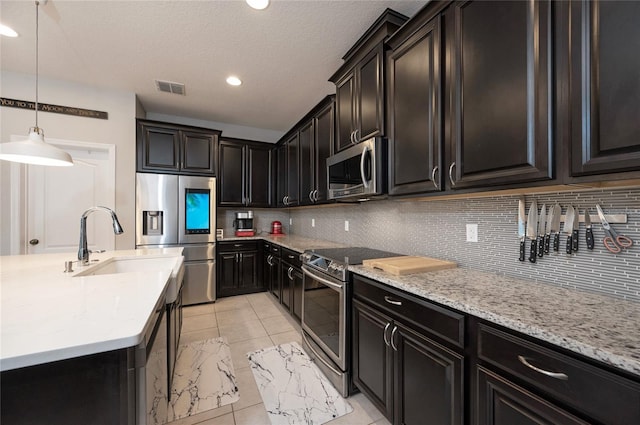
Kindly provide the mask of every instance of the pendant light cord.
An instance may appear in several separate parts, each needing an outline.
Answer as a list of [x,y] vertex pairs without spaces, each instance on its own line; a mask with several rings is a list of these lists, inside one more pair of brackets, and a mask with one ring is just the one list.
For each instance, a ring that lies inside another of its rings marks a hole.
[[39,63],[38,59],[39,55],[38,53],[39,43],[39,1],[35,1],[36,9],[36,69],[36,85],[35,108],[35,122],[36,132],[40,132],[38,125],[38,111],[39,107],[38,98],[38,91],[39,83],[38,79],[39,71]]

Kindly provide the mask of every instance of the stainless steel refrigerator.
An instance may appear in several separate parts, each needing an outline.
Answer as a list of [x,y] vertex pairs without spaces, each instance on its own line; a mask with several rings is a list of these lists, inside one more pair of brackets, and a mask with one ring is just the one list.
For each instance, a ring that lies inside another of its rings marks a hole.
[[185,259],[185,267],[183,293],[183,305],[189,305],[216,301],[215,239],[216,217],[216,179],[207,177],[160,174],[136,173],[136,248],[152,248],[182,246]]

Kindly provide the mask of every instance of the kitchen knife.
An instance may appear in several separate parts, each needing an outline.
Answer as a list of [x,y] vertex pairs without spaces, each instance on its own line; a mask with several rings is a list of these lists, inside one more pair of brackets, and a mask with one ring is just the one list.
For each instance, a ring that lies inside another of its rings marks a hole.
[[550,246],[551,232],[554,216],[554,209],[552,205],[550,208],[549,206],[549,211],[546,226],[546,232],[544,240],[544,252],[545,254],[549,254],[550,250]]
[[561,213],[561,209],[560,204],[556,203],[553,208],[551,215],[552,219],[551,225],[551,229],[554,233],[554,238],[553,247],[554,251],[559,251],[560,237],[560,227]]
[[531,203],[527,218],[527,235],[530,239],[531,243],[529,259],[530,262],[535,263],[537,255],[537,232],[538,214],[537,203],[535,200]]
[[520,240],[520,250],[519,261],[525,261],[525,250],[526,230],[525,225],[526,227],[525,220],[526,222],[525,213],[525,201],[524,197],[520,197],[519,201],[518,210],[518,236]]
[[584,218],[585,223],[586,233],[586,239],[587,249],[592,250],[594,249],[594,239],[591,222],[590,219],[589,211],[585,210],[584,214],[585,220]]
[[579,210],[575,208],[575,212],[573,224],[572,246],[572,250],[577,252],[579,248]]
[[543,257],[544,253],[545,232],[546,216],[546,205],[543,203],[538,220],[538,248],[537,257]]
[[567,233],[566,252],[568,254],[572,254],[572,249],[573,245],[572,241],[573,237],[572,238],[573,230],[573,225],[575,214],[575,212],[572,206],[568,206],[565,218],[563,230]]

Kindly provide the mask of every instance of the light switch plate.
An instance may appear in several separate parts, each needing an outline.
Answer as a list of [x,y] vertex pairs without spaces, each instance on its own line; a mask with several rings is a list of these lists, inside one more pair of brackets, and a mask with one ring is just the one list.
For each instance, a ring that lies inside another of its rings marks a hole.
[[466,241],[469,242],[478,242],[478,225],[476,224],[466,224]]
[[345,231],[349,231],[349,221],[347,220],[345,220],[344,229]]
[[314,227],[315,227],[315,220],[313,217],[311,220],[311,226]]

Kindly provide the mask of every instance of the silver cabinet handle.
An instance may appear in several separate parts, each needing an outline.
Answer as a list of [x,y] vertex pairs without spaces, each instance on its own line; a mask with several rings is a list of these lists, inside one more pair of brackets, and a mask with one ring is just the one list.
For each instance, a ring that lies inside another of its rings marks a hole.
[[291,259],[295,259],[295,256],[294,255],[290,255],[289,253],[288,258]]
[[240,247],[243,245],[241,244],[234,244],[234,247]]
[[316,190],[318,189],[314,190],[314,202],[317,202],[318,200],[318,190]]
[[268,265],[271,266],[273,266],[272,259],[273,259],[272,255],[268,255],[267,260],[266,260]]
[[386,346],[390,346],[390,343],[387,338],[387,331],[391,324],[389,321],[385,326],[383,332],[383,339]]
[[397,333],[398,327],[396,326],[394,326],[393,330],[392,330],[390,339],[391,347],[392,347],[394,351],[398,351],[396,344],[394,342],[394,338],[396,331]]
[[399,306],[403,305],[402,304],[402,302],[397,300],[395,300],[391,298],[388,296],[384,296],[384,300],[388,303]]
[[455,182],[453,176],[453,170],[455,166],[455,162],[456,161],[452,162],[449,168],[449,178],[452,186],[455,186]]
[[354,144],[357,144],[358,142],[358,135],[359,129],[355,129],[357,130],[354,130]]
[[315,191],[311,190],[313,191],[310,191],[308,196],[311,202],[315,201],[313,199],[313,192]]
[[351,144],[355,144],[354,138],[355,132],[355,130],[353,130],[350,134],[350,140]]
[[289,270],[288,268],[287,274],[290,280],[293,281],[294,279],[292,275],[293,269],[293,267],[289,267]]
[[544,370],[532,365],[528,361],[524,356],[518,355],[517,357],[520,362],[527,367],[537,372],[550,377],[562,380],[568,380],[568,376],[564,373],[552,372]]
[[438,172],[439,168],[438,166],[435,166],[432,171],[431,175],[431,179],[437,191],[439,188],[438,184],[436,180],[436,173]]

